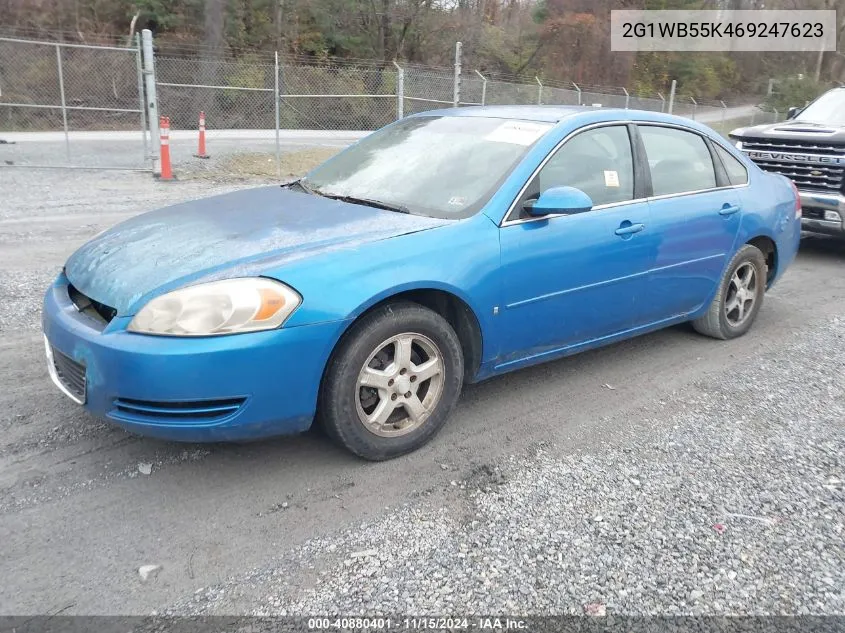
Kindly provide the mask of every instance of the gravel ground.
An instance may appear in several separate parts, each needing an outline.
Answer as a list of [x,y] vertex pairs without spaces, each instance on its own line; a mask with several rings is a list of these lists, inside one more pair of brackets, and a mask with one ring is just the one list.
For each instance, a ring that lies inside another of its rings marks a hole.
[[[59,272],[55,265],[32,266],[25,254],[20,252],[26,243],[53,229],[56,218],[51,211],[61,209],[62,233],[67,243],[76,245],[118,221],[161,206],[249,187],[277,182],[274,142],[264,139],[216,139],[208,161],[193,158],[194,140],[173,141],[173,168],[177,181],[154,183],[149,173],[120,171],[0,168],[0,190],[11,192],[0,199],[0,247],[7,252],[0,254],[0,295],[13,300],[0,303],[0,332],[19,329],[36,330],[40,325],[40,304],[43,291]],[[143,149],[139,141],[75,141],[71,145],[74,163],[79,165],[133,167],[143,167]],[[332,155],[350,141],[344,140],[305,140],[301,143],[282,146],[282,180],[301,174]],[[12,145],[0,145],[0,165],[5,161],[15,164],[55,164],[64,161],[65,144],[53,142],[20,142]]]
[[686,615],[845,614],[845,458],[845,321],[835,319],[794,335],[784,350],[747,359],[744,373],[703,381],[621,418],[642,421],[622,442],[604,445],[589,454],[565,454],[548,444],[452,483],[442,499],[410,504],[374,522],[357,525],[337,535],[309,542],[272,568],[199,593],[192,601],[174,606],[170,613],[250,613],[261,615],[433,613],[438,614],[575,614]]
[[[0,543],[0,614],[147,614],[153,611],[187,614],[441,613],[845,613],[843,525],[843,443],[845,242],[810,237],[785,277],[769,294],[752,332],[727,344],[706,339],[681,326],[467,387],[450,422],[435,441],[412,455],[378,464],[363,464],[316,433],[245,445],[182,445],[135,437],[73,405],[49,383],[38,326],[42,293],[71,252],[99,231],[138,213],[170,203],[275,181],[225,174],[223,167],[241,152],[263,152],[232,142],[232,153],[219,152],[192,175],[173,183],[154,182],[147,173],[0,169],[0,317]],[[140,580],[139,568],[161,566],[147,582]]]
[[[0,207],[0,295],[13,300],[0,302],[0,332],[22,329],[35,330],[40,327],[40,309],[43,293],[58,273],[62,262],[80,244],[95,234],[126,218],[157,207],[252,186],[272,183],[273,179],[247,177],[235,180],[188,180],[171,183],[154,183],[149,174],[117,171],[109,172],[83,172],[60,170],[5,169],[0,176],[1,189],[13,193],[4,197]],[[32,241],[48,242],[52,233],[61,231],[61,239],[57,241],[54,249],[63,256],[53,259],[32,261]],[[57,222],[56,208],[60,209],[61,223]]]
[[[16,171],[18,167],[32,165],[71,165],[88,168],[149,169],[139,131],[137,137],[116,141],[105,138],[92,140],[72,137],[70,141],[70,155],[63,140],[19,140],[9,144],[0,144],[0,169],[10,165]],[[170,140],[172,165],[176,176],[198,169],[202,170],[236,153],[260,153],[274,161],[275,143],[272,138],[216,138],[210,134],[207,145],[208,160],[195,159],[197,148],[196,132],[190,131]],[[353,139],[347,134],[340,132],[333,136],[282,136],[280,147],[283,154],[302,149],[319,147],[336,149],[348,145]]]

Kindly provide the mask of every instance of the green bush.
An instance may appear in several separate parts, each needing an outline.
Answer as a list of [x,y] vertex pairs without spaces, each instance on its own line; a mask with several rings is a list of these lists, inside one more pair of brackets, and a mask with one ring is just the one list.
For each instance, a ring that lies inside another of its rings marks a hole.
[[776,80],[771,94],[766,98],[764,105],[769,109],[773,108],[784,114],[792,106],[802,107],[827,90],[826,85],[806,76],[794,76]]

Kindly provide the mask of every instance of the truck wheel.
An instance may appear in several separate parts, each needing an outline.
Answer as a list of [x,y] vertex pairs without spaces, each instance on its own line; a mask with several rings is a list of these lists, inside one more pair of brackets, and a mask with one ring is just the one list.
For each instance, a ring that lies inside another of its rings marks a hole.
[[700,333],[723,340],[735,338],[744,334],[750,329],[762,305],[766,286],[767,268],[764,254],[754,246],[746,244],[735,255],[726,269],[718,290],[706,314],[693,321],[693,327]]
[[354,324],[330,359],[321,387],[318,408],[318,419],[330,437],[358,456],[375,461],[389,459],[413,451],[428,442],[443,427],[461,392],[464,372],[460,341],[452,328],[442,316],[416,303],[398,302],[377,309]]

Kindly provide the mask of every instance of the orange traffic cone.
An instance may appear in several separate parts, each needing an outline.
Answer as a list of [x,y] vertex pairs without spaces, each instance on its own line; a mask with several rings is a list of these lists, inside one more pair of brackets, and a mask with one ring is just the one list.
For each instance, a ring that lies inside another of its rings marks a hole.
[[161,170],[160,179],[165,180],[172,180],[173,178],[171,163],[169,142],[170,136],[170,124],[169,117],[161,116],[159,124],[160,126],[160,148]]
[[210,157],[206,152],[206,140],[205,135],[206,131],[205,122],[205,116],[202,110],[199,114],[199,134],[198,151],[195,157],[206,159]]

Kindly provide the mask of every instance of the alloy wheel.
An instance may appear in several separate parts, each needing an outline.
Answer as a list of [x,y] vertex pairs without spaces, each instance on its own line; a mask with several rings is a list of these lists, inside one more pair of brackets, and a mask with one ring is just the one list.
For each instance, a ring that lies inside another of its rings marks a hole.
[[739,265],[731,277],[728,287],[724,308],[727,321],[733,327],[740,327],[753,312],[754,305],[757,299],[757,292],[758,276],[755,266],[747,261]]
[[356,386],[356,407],[360,422],[373,434],[383,437],[398,437],[412,432],[421,426],[436,408],[442,395],[444,378],[444,364],[442,355],[436,344],[426,336],[416,333],[403,333],[383,341],[370,355],[359,373]]

